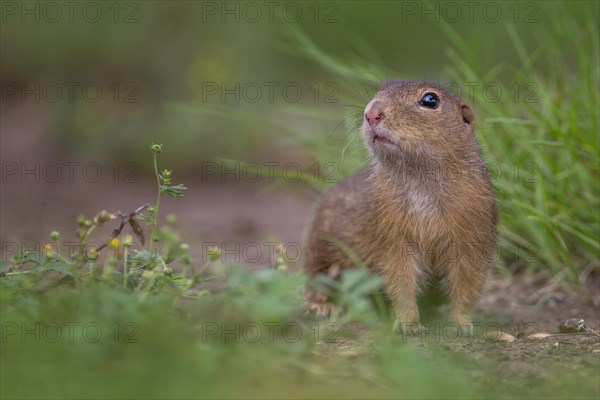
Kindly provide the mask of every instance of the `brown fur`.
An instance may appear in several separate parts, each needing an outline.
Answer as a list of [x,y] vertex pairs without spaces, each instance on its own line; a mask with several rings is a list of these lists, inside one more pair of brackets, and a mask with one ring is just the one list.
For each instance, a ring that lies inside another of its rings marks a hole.
[[[417,298],[420,289],[434,276],[440,276],[451,301],[450,321],[463,325],[471,323],[471,315],[495,259],[497,210],[491,182],[474,135],[473,112],[468,104],[435,84],[417,81],[393,81],[383,84],[373,100],[384,113],[382,120],[373,128],[365,121],[363,125],[362,136],[372,156],[371,165],[336,185],[326,193],[316,214],[309,234],[305,270],[311,276],[323,273],[336,277],[342,269],[354,266],[347,255],[330,241],[332,237],[345,243],[370,267],[382,275],[397,317],[397,327],[408,332],[421,330]],[[328,313],[327,295],[308,289],[307,301],[321,313]],[[419,101],[426,92],[436,92],[441,102],[435,111],[421,106]],[[393,144],[373,140],[375,133],[386,136]]]

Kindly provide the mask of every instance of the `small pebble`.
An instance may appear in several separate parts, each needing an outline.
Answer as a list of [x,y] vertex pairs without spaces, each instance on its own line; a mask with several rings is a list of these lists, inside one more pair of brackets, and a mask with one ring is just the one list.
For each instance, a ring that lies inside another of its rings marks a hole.
[[529,340],[540,340],[550,336],[552,336],[552,334],[540,332],[539,332],[527,336],[526,339]]
[[585,330],[585,323],[584,319],[578,318],[570,318],[562,321],[559,325],[559,332],[564,333],[576,333],[581,332]]
[[485,333],[484,337],[488,340],[493,341],[498,341],[510,343],[515,342],[517,339],[512,335],[502,331],[490,331]]

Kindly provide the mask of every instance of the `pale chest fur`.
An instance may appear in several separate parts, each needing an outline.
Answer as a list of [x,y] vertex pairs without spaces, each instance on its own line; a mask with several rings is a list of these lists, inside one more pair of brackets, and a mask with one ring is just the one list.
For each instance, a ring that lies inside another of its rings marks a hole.
[[423,188],[418,185],[413,185],[417,187],[410,187],[404,191],[404,195],[400,203],[405,212],[418,219],[425,218],[430,218],[435,219],[439,218],[441,211],[441,206],[438,199],[435,194],[430,191]]

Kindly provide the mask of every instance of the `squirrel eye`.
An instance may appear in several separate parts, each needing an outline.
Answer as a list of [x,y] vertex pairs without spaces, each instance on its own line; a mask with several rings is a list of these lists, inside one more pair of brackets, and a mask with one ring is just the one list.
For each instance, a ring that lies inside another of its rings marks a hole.
[[424,94],[419,103],[422,106],[431,109],[436,109],[439,105],[439,101],[440,103],[439,97],[434,93],[429,92],[425,94]]

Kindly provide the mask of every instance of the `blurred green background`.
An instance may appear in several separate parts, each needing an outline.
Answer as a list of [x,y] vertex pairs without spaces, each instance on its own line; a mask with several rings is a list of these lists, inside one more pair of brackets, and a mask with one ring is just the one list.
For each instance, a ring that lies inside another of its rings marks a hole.
[[[178,148],[170,156],[179,171],[193,170],[201,162],[218,156],[232,158],[274,157],[290,138],[272,126],[235,121],[220,117],[200,117],[168,108],[170,102],[186,102],[202,108],[218,105],[236,111],[243,110],[283,124],[295,125],[308,136],[330,134],[351,109],[349,105],[364,106],[380,82],[392,78],[436,80],[445,83],[454,80],[447,72],[448,66],[456,66],[449,53],[459,49],[443,27],[450,27],[461,39],[473,57],[471,67],[480,71],[492,71],[503,65],[503,72],[492,78],[500,83],[507,94],[501,101],[511,101],[509,86],[521,61],[505,27],[512,26],[528,52],[546,50],[544,43],[549,32],[567,28],[557,26],[556,17],[566,11],[582,31],[597,18],[597,5],[591,2],[492,3],[487,9],[484,2],[470,11],[466,6],[448,8],[441,2],[301,2],[274,6],[270,16],[269,7],[241,2],[98,2],[102,14],[97,23],[92,21],[96,7],[84,8],[85,2],[73,9],[73,22],[69,21],[68,6],[59,7],[63,15],[53,24],[54,7],[46,8],[43,2],[3,2],[2,45],[2,79],[3,83],[26,82],[31,90],[37,81],[42,88],[51,83],[60,83],[64,94],[55,104],[44,100],[52,98],[52,90],[37,103],[34,95],[25,94],[25,104],[45,116],[44,134],[36,144],[46,151],[54,151],[61,155],[97,158],[102,157],[147,162],[143,145],[152,140],[165,142],[168,148]],[[292,33],[300,30],[327,56],[341,61],[347,71],[326,69],[305,53],[305,48]],[[230,89],[237,83],[248,88],[247,96],[223,95],[206,93],[204,85],[215,83]],[[324,111],[315,118],[294,118],[281,110],[282,106],[294,106],[300,114],[305,105]],[[82,100],[81,89],[88,82],[99,83],[103,97],[96,103]],[[297,104],[286,99],[282,88],[287,83],[297,84],[303,89]],[[8,94],[2,104],[5,113],[22,104],[19,94]],[[562,36],[561,52],[574,48],[576,38]],[[78,83],[73,101],[69,101],[64,81]],[[247,84],[257,84],[265,90],[256,102],[251,102],[255,92]],[[274,102],[268,98],[265,82],[275,82]],[[362,68],[366,86],[350,73]],[[563,68],[539,62],[541,70]],[[328,103],[324,97],[328,94],[339,103]],[[316,86],[322,90],[319,99],[315,101]],[[9,141],[9,131],[3,130],[3,140]],[[323,115],[331,115],[330,121],[323,121]],[[324,90],[326,82],[336,85]],[[256,19],[254,9],[262,14]],[[535,76],[524,76],[534,82]]]

